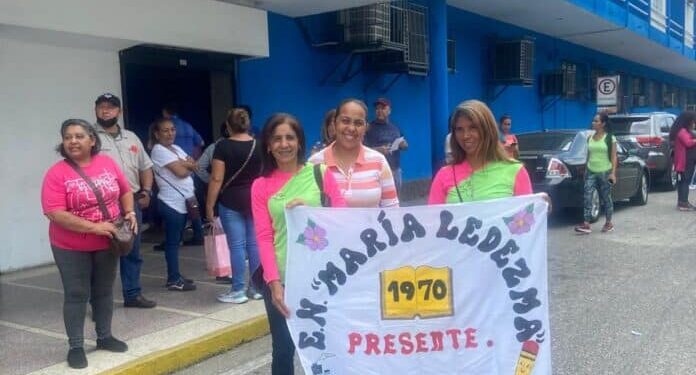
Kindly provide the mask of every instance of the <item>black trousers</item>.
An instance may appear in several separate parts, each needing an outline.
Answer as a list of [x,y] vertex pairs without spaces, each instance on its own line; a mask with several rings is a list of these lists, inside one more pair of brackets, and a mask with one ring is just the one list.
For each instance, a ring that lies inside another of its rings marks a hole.
[[696,147],[690,148],[692,149],[687,149],[685,171],[678,174],[678,204],[688,204],[689,186],[692,181],[694,173],[694,169],[696,165]]
[[113,310],[113,286],[116,272],[117,258],[109,249],[99,251],[89,252],[66,250],[52,246],[53,256],[61,275],[64,291],[63,317],[70,348],[83,347],[84,339],[84,326],[87,302],[91,303],[98,338],[103,339],[111,336],[111,325]]
[[286,319],[276,308],[272,303],[270,289],[265,285],[262,290],[263,297],[269,323],[272,340],[272,375],[294,375],[294,359],[295,347],[286,323]]

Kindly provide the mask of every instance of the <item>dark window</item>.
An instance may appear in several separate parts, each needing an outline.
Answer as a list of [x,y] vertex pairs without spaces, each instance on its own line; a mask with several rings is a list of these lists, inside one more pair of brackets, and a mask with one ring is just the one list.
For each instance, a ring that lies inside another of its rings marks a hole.
[[523,134],[517,135],[518,140],[518,144],[520,151],[569,151],[576,136],[576,133],[531,133],[529,134]]
[[628,134],[651,134],[650,123],[650,117],[612,117],[609,121],[609,129],[615,134],[621,135]]

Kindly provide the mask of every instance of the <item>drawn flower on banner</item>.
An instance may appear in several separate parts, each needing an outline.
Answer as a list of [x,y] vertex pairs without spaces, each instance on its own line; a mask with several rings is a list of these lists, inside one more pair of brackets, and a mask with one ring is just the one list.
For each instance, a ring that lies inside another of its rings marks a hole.
[[315,223],[310,219],[308,219],[307,226],[302,234],[298,235],[297,243],[303,244],[311,249],[311,250],[316,251],[322,250],[328,246],[328,241],[326,237],[326,230]]
[[503,219],[512,234],[519,235],[526,233],[530,231],[535,222],[534,217],[534,205],[530,204],[512,216],[510,217],[504,217]]

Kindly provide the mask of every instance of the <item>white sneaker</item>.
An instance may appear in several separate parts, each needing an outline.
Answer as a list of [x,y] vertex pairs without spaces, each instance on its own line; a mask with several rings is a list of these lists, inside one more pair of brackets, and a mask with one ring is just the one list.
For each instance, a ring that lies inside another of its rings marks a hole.
[[218,295],[217,298],[218,302],[227,303],[242,304],[247,302],[248,298],[244,290],[238,291],[231,291]]

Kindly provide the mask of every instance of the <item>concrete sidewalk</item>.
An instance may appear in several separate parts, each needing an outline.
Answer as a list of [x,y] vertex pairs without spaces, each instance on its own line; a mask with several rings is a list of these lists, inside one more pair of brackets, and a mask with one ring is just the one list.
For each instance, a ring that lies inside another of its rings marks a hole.
[[65,360],[68,348],[62,316],[63,292],[58,269],[54,265],[0,275],[0,367],[3,374],[161,374],[188,366],[203,359],[269,333],[262,300],[239,305],[219,303],[214,297],[228,289],[229,285],[216,284],[214,278],[207,275],[202,247],[182,247],[180,251],[180,266],[182,274],[196,281],[197,290],[190,292],[169,291],[164,287],[166,276],[164,253],[152,251],[152,243],[143,243],[142,251],[144,261],[141,280],[144,295],[158,303],[156,309],[123,308],[120,278],[116,278],[114,291],[115,303],[112,330],[115,337],[125,340],[129,346],[128,352],[122,354],[95,350],[96,338],[89,312],[85,324],[85,347],[89,363],[88,369],[70,370]]

